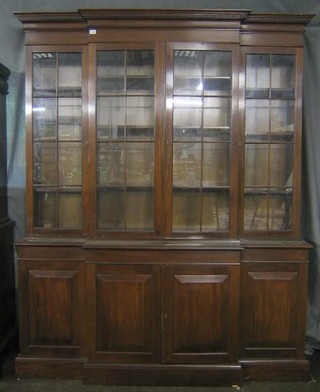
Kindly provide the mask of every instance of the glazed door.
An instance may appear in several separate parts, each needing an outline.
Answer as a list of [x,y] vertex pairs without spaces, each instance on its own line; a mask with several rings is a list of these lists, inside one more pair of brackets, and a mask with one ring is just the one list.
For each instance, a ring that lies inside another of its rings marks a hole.
[[236,142],[238,81],[237,71],[238,51],[233,45],[187,44],[169,44],[167,54],[167,125],[166,129],[167,181],[167,212],[166,231],[169,236],[188,236],[196,234],[202,237],[227,237],[234,235],[237,224],[236,220],[237,156]]
[[83,192],[83,184],[85,177],[82,162],[83,156],[86,156],[86,95],[87,91],[85,82],[86,68],[86,50],[81,47],[71,46],[67,48],[61,47],[34,47],[28,50],[27,88],[26,92],[27,106],[27,134],[28,145],[27,154],[27,166],[29,170],[27,174],[27,194],[28,226],[29,232],[42,232],[79,234],[82,230],[86,230],[85,221],[86,196]]
[[301,143],[301,84],[302,51],[279,48],[271,50],[244,49],[242,59],[245,77],[243,89],[245,110],[243,111],[244,127],[243,143],[244,147],[243,168],[243,195],[242,230],[246,236],[250,236],[262,234],[288,236],[297,235],[299,226],[300,176],[301,159],[300,155]]
[[92,156],[96,158],[92,171],[92,189],[96,189],[93,203],[95,220],[92,224],[92,231],[99,235],[127,237],[132,235],[142,237],[152,237],[160,234],[162,217],[161,206],[162,191],[161,187],[163,175],[161,168],[163,137],[159,119],[162,107],[160,105],[163,67],[160,61],[161,49],[152,44],[110,44],[104,45],[90,46],[92,72],[95,76],[94,83],[91,88],[92,100],[97,103],[91,117],[91,128],[96,131],[92,135],[96,142],[91,145]]

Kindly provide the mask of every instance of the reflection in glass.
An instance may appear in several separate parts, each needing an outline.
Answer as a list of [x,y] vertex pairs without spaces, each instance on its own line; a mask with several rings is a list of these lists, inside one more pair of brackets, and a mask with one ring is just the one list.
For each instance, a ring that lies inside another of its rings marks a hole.
[[73,192],[64,193],[60,192],[59,195],[59,228],[70,229],[78,229],[82,227],[82,197],[81,193]]
[[271,67],[272,65],[271,78],[272,98],[294,98],[295,78],[295,55],[271,55]]
[[154,156],[153,143],[127,143],[127,147],[126,168],[127,168],[126,175],[126,179],[127,185],[132,186],[153,186],[153,180],[154,166],[153,168]]
[[287,230],[291,229],[292,207],[292,189],[288,188],[284,194],[278,194],[274,193],[273,197],[269,198],[269,230]]
[[57,130],[57,106],[56,99],[48,98],[43,98],[41,99],[37,98],[33,100],[33,109],[32,107],[33,115],[33,135],[34,139],[55,139]]
[[245,194],[244,203],[244,230],[251,231],[266,231],[268,228],[268,196],[262,194],[258,194],[250,193],[249,191]]
[[203,193],[202,208],[202,231],[229,231],[229,191],[220,191],[215,192],[209,191]]
[[82,82],[81,67],[81,53],[59,53],[58,58],[58,92],[59,96],[65,96],[69,97],[74,96],[81,96],[81,86]]
[[58,164],[59,172],[59,185],[76,185],[80,186],[82,182],[82,178],[81,171],[82,166],[81,143],[79,142],[61,142],[58,146],[59,166]]
[[124,73],[125,71],[125,51],[99,51],[97,54],[97,94],[99,95],[105,92],[108,92],[108,94],[120,94],[120,95],[124,93],[125,83]]
[[204,98],[203,124],[204,128],[216,128],[220,129],[229,130],[230,128],[230,116],[231,104],[230,99],[226,98]]
[[254,54],[248,54],[246,60],[246,98],[269,98],[270,78],[270,55]]
[[200,187],[201,179],[201,143],[174,143],[173,148],[173,186],[190,187]]
[[270,119],[270,112],[269,101],[264,99],[260,100],[246,100],[246,114],[245,129],[246,141],[266,141],[269,139]]
[[98,229],[103,229],[119,231],[124,230],[125,225],[124,222],[124,202],[125,198],[124,189],[118,188],[111,188],[107,189],[99,190],[97,194],[97,225]]
[[290,100],[271,100],[271,141],[293,142],[294,124],[294,101]]
[[269,144],[247,144],[245,148],[245,186],[250,187],[267,187],[269,179]]
[[123,97],[97,97],[97,139],[120,139],[124,137],[125,115],[125,101]]
[[57,53],[46,52],[48,53],[33,53],[33,97],[48,97],[56,95],[57,77],[56,69],[57,57]]
[[34,146],[33,171],[33,180],[35,184],[50,185],[57,185],[57,158],[56,143],[35,143]]
[[293,156],[293,144],[270,144],[270,187],[292,187]]
[[81,98],[58,98],[58,128],[59,140],[80,140],[82,132],[81,125],[82,121],[81,116]]
[[121,186],[125,185],[124,184],[125,160],[124,145],[120,143],[99,143],[97,146],[97,185]]
[[127,230],[147,231],[151,231],[154,225],[153,220],[154,219],[153,214],[154,209],[153,202],[153,190],[151,189],[149,190],[128,190],[127,195],[127,207],[126,226]]
[[187,191],[182,191],[178,189],[173,189],[173,205],[172,212],[173,210],[172,221],[172,228],[173,232],[181,232],[196,231],[200,231],[201,207],[201,198],[200,191],[196,189]]
[[57,199],[56,192],[48,190],[48,189],[44,191],[40,189],[36,189],[34,193],[34,226],[41,228],[52,228],[57,227],[57,216],[56,212],[57,208]]
[[292,207],[292,188],[288,188],[284,191],[280,189],[271,189],[269,193],[270,194],[254,193],[247,190],[245,195],[244,210],[244,230],[251,231],[267,231],[265,230],[273,231],[277,230],[282,231],[291,229]]
[[232,64],[231,57],[231,52],[213,51],[181,50],[174,51],[174,95],[191,95],[195,96],[206,95],[230,95],[231,87]]
[[126,115],[126,119],[127,137],[138,138],[143,138],[146,136],[153,138],[154,116],[154,97],[128,97],[127,100]]
[[229,149],[230,147],[229,143],[205,143],[203,146],[203,175],[202,186],[205,187],[229,186],[230,160],[230,153]]

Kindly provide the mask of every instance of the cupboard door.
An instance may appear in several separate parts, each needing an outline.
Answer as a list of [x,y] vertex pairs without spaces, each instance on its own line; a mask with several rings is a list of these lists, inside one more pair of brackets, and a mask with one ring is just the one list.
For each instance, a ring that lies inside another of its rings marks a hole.
[[20,339],[21,353],[26,354],[61,356],[70,356],[82,354],[84,349],[83,344],[84,313],[83,294],[84,277],[83,264],[73,262],[51,261],[49,266],[48,262],[39,261],[20,261],[19,267],[20,301],[21,305],[20,320],[22,326]]
[[157,266],[131,265],[93,265],[88,265],[89,293],[88,299],[89,303],[88,310],[88,329],[92,338],[90,344],[90,359],[99,361],[114,362],[139,362],[143,361],[154,362],[158,361],[161,347],[160,318],[161,314],[160,285],[160,274]]
[[242,354],[246,357],[256,357],[265,358],[269,357],[292,358],[303,354],[304,345],[300,343],[305,328],[306,278],[307,263],[267,263],[257,262],[243,265],[242,286],[242,341]]
[[164,331],[164,360],[168,363],[219,363],[232,362],[237,358],[238,320],[239,294],[238,290],[239,284],[239,266],[183,266],[167,266],[165,270],[165,294]]

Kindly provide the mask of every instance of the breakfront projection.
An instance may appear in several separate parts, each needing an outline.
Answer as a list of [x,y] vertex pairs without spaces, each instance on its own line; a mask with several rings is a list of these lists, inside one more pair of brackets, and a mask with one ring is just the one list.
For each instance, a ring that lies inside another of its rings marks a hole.
[[83,382],[116,385],[199,385],[238,384],[243,379],[303,380],[308,377],[308,362],[304,357],[304,339],[306,308],[308,245],[300,236],[300,211],[302,111],[303,33],[312,15],[254,14],[247,10],[87,10],[63,13],[16,13],[26,33],[27,236],[17,244],[19,263],[20,354],[16,361],[17,376],[81,378]]

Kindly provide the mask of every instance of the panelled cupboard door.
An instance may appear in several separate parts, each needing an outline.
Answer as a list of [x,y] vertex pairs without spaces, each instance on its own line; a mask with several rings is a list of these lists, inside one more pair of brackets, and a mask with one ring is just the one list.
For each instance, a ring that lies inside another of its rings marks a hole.
[[78,355],[83,352],[83,328],[84,324],[83,315],[83,284],[84,278],[83,263],[56,261],[50,264],[42,261],[28,261],[20,263],[20,299],[21,303],[20,322],[23,326],[21,330],[20,343],[21,353],[26,354],[48,355],[64,357]]
[[299,311],[301,301],[304,301],[304,290],[302,290],[303,279],[301,277],[305,272],[306,264],[296,263],[277,264],[256,262],[258,263],[249,263],[244,266],[242,282],[243,284],[243,298],[242,327],[243,335],[242,340],[243,350],[242,354],[246,357],[259,357],[264,358],[268,357],[289,358],[294,358],[302,351],[299,342],[300,333],[304,331],[304,322],[301,326],[301,320],[304,321],[305,314]]
[[147,265],[100,265],[90,264],[88,268],[88,280],[89,284],[88,299],[88,329],[92,335],[89,344],[89,356],[91,360],[103,360],[109,362],[133,363],[139,361],[155,362],[159,361],[159,354],[161,345],[160,320],[161,313],[160,286],[160,274],[157,266]]
[[239,295],[238,289],[239,275],[239,266],[182,266],[167,266],[165,272],[164,348],[165,347],[164,361],[168,363],[222,363],[231,362],[237,358],[238,311]]

